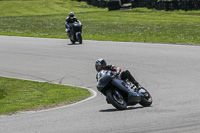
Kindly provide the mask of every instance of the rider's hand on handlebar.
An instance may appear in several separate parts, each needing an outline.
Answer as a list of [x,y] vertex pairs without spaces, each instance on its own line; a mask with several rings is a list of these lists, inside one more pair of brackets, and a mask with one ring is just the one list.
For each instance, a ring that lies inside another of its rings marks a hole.
[[142,88],[142,87],[139,83],[137,86],[138,90]]
[[117,67],[116,71],[116,75],[119,75],[121,71],[121,68],[119,67]]

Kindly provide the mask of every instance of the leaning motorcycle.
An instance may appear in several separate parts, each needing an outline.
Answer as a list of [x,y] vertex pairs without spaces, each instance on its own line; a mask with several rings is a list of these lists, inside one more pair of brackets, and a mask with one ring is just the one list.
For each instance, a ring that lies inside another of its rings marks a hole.
[[70,30],[71,28],[69,35],[70,33],[70,40],[72,44],[75,44],[75,42],[79,42],[79,44],[82,44],[82,25],[80,23],[76,22],[74,23],[72,23],[68,26],[70,26]]
[[99,91],[104,95],[106,96],[106,100],[108,104],[112,104],[116,109],[120,110],[124,110],[128,107],[126,106],[132,106],[138,104],[138,103],[143,106],[146,107],[150,106],[152,103],[152,98],[149,92],[144,88],[143,87],[139,89],[133,84],[128,80],[125,81],[121,79],[119,75],[113,75],[113,73],[111,71],[107,70],[101,70],[97,75],[97,77],[98,81],[96,86],[98,91]]

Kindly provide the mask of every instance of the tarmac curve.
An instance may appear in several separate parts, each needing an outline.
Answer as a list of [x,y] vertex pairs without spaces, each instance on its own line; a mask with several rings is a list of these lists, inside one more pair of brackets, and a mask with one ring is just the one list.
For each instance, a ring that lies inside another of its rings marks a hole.
[[[3,133],[61,133],[103,133],[118,133],[122,132],[127,133],[167,133],[171,132],[192,133],[200,132],[200,106],[199,101],[200,87],[200,46],[194,46],[146,43],[126,42],[92,41],[87,40],[83,40],[83,44],[78,44],[72,45],[68,39],[52,39],[24,37],[6,36],[0,36],[0,76],[10,77],[30,80],[60,84],[69,84],[77,86],[81,86],[92,89],[97,94],[88,100],[75,105],[35,112],[27,112],[9,116],[0,116],[0,132]],[[106,59],[107,63],[119,66],[124,70],[128,69],[140,84],[149,90],[153,98],[153,102],[152,107],[144,108],[139,105],[127,107],[129,108],[123,111],[118,111],[112,106],[106,103],[105,97],[96,91],[96,72],[94,67],[95,59],[102,58]]]

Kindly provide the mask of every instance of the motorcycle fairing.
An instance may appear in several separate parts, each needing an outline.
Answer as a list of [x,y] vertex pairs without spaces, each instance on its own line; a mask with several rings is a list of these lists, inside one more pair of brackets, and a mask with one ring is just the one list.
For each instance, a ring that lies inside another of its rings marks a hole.
[[96,87],[97,87],[98,91],[103,92],[105,92],[102,90],[107,88],[106,87],[109,83],[110,82],[112,81],[112,77],[109,75],[104,75],[103,78],[99,77]]
[[127,103],[128,105],[132,105],[136,104],[141,101],[141,96],[137,93],[133,91],[135,90],[128,88],[124,85],[123,84],[124,81],[123,81],[119,79],[113,79],[111,83],[113,85],[117,88],[123,92],[125,92],[127,95]]

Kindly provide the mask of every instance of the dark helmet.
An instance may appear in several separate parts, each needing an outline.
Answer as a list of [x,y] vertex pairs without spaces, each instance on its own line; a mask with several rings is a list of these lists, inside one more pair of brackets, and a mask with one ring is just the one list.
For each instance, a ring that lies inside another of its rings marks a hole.
[[74,18],[74,14],[75,13],[71,12],[70,11],[69,16],[72,20]]
[[95,67],[97,72],[101,71],[101,70],[107,65],[105,60],[103,59],[97,59],[95,63]]

